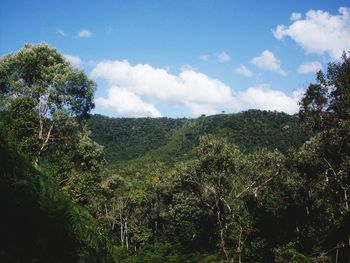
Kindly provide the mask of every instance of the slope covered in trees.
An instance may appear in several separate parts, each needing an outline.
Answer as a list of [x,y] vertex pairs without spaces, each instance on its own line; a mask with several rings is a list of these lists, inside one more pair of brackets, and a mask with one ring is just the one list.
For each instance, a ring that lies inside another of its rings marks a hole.
[[190,158],[193,154],[192,149],[198,145],[200,136],[207,134],[215,135],[219,137],[226,138],[228,142],[238,145],[242,151],[247,152],[265,148],[271,150],[277,149],[283,152],[285,152],[292,147],[298,148],[309,138],[311,133],[306,133],[302,131],[297,116],[292,116],[282,113],[254,110],[250,110],[245,112],[234,114],[224,114],[205,117],[205,116],[195,119],[180,119],[160,118],[156,119],[146,118],[111,118],[99,115],[93,115],[89,120],[88,124],[92,132],[92,138],[100,144],[104,146],[108,162],[112,164],[123,161],[137,159],[141,162],[160,160],[167,162],[173,162],[177,160],[182,160]]
[[[350,58],[344,53],[341,61],[330,63],[326,73],[319,72],[315,83],[309,86],[301,101],[299,116],[253,110],[231,115],[203,116],[197,119],[114,119],[98,115],[86,119],[93,106],[94,83],[82,72],[72,67],[58,51],[44,44],[26,46],[18,52],[5,56],[0,62],[0,193],[3,208],[0,220],[0,262],[11,262],[237,262],[302,262],[347,263],[350,259],[350,210],[349,205],[350,173]],[[106,167],[105,155],[109,162]]]
[[98,227],[94,219],[86,209],[73,202],[61,192],[51,177],[37,170],[23,153],[18,152],[18,143],[10,140],[11,136],[7,134],[4,125],[0,120],[0,161],[1,165],[0,176],[0,199],[2,203],[2,215],[0,219],[0,245],[1,251],[0,258],[1,262],[90,262],[113,261],[111,254],[114,248],[108,247],[109,242]]

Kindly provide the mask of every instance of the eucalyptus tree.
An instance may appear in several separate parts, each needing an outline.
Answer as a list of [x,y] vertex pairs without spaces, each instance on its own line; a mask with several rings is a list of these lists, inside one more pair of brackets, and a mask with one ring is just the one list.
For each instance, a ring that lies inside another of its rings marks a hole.
[[[84,72],[73,67],[64,57],[60,52],[44,43],[36,45],[27,44],[20,51],[3,56],[0,61],[0,88],[1,92],[0,97],[1,102],[0,107],[2,111],[10,110],[11,119],[14,126],[21,131],[22,141],[31,140],[31,146],[28,150],[31,155],[38,159],[53,141],[58,141],[64,137],[60,132],[62,127],[59,127],[64,120],[68,126],[70,118],[75,116],[76,120],[84,119],[92,108],[94,107],[93,98],[94,91],[96,86],[94,82],[87,77]],[[14,120],[16,111],[19,118]],[[26,111],[22,110],[24,102]],[[22,120],[22,123],[15,122]],[[71,130],[75,130],[73,126]]]
[[17,139],[22,152],[30,156],[37,168],[43,170],[55,180],[60,188],[64,190],[76,202],[90,206],[92,200],[101,191],[99,174],[102,167],[105,162],[103,148],[92,140],[84,120],[88,117],[90,111],[94,106],[93,97],[96,86],[94,82],[88,78],[84,72],[73,67],[60,52],[44,43],[36,45],[27,44],[20,51],[3,56],[0,61],[0,119]]
[[314,138],[304,146],[301,154],[303,160],[311,160],[307,162],[301,161],[300,169],[306,179],[304,199],[312,206],[312,210],[307,212],[317,218],[316,225],[310,224],[310,228],[319,229],[320,231],[313,230],[315,243],[325,251],[331,249],[335,259],[346,262],[350,259],[349,249],[350,245],[350,235],[348,230],[350,226],[349,196],[350,188],[350,69],[350,55],[344,52],[340,60],[329,64],[326,72],[318,71],[316,83],[310,84],[301,102],[300,116],[305,126],[315,132]]

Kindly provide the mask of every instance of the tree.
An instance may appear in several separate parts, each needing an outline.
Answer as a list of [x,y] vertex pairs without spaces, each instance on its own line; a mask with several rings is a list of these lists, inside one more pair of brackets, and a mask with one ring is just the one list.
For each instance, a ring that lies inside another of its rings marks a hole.
[[[5,261],[47,261],[111,262],[114,246],[107,241],[91,215],[85,208],[92,210],[92,203],[101,191],[99,173],[104,163],[103,148],[89,138],[90,134],[83,121],[93,106],[92,102],[95,85],[83,72],[73,68],[58,51],[44,44],[26,45],[21,51],[6,56],[0,60],[0,164],[0,185],[2,196],[1,200],[8,200],[5,222],[0,224],[9,229],[0,242],[1,250],[5,256]],[[27,155],[30,155],[30,161],[35,160],[35,167],[27,161]],[[16,223],[25,217],[24,223]],[[3,246],[5,242],[9,244],[4,250]],[[71,201],[62,190],[70,195]],[[83,208],[80,204],[87,205]]]
[[[305,127],[311,129],[316,133],[313,139],[303,147],[302,156],[299,167],[302,172],[306,175],[305,194],[304,198],[306,203],[312,204],[314,211],[310,211],[310,214],[317,213],[316,225],[310,225],[315,229],[321,229],[325,238],[321,239],[317,231],[314,237],[317,241],[315,243],[327,250],[335,247],[333,254],[339,255],[340,260],[349,261],[350,254],[345,252],[350,247],[349,220],[350,216],[349,205],[350,175],[350,57],[344,52],[340,61],[329,64],[326,74],[320,71],[317,75],[317,83],[310,85],[301,101],[300,115]],[[308,158],[311,162],[305,162]],[[324,202],[320,202],[323,198]],[[328,225],[332,225],[331,229]]]
[[253,230],[253,219],[247,205],[249,199],[257,199],[262,191],[267,188],[273,179],[280,175],[280,170],[281,156],[277,153],[262,152],[261,154],[254,154],[246,156],[241,153],[236,146],[228,143],[224,140],[213,136],[202,136],[200,142],[198,149],[198,160],[188,163],[184,179],[198,187],[194,192],[199,193],[199,196],[205,207],[211,211],[216,220],[218,244],[227,261],[232,261],[235,259],[241,263],[248,243],[247,241]]
[[[60,140],[59,128],[57,123],[64,119],[69,120],[67,117],[76,117],[77,120],[84,119],[94,106],[93,101],[93,96],[95,88],[95,83],[86,76],[83,71],[74,69],[56,49],[50,47],[44,43],[36,45],[27,44],[24,48],[17,52],[4,56],[0,62],[0,87],[1,93],[0,98],[1,102],[0,104],[1,110],[8,110],[11,108],[20,109],[25,102],[27,111],[20,113],[20,119],[12,119],[12,124],[21,130],[22,140],[26,140],[30,138],[31,142],[35,139],[35,143],[31,143],[32,146],[29,153],[38,159],[47,148],[51,142]],[[25,123],[18,123],[24,118],[28,118]],[[33,126],[27,127],[26,122],[32,122]],[[23,98],[29,99],[23,102]],[[33,111],[37,114],[33,116]]]
[[[90,132],[85,129],[83,131],[79,132],[72,156],[69,158],[72,164],[72,168],[68,170],[67,176],[58,173],[57,177],[61,183],[60,184],[64,191],[68,193],[72,198],[75,201],[85,205],[90,203],[94,198],[98,198],[101,193],[102,189],[100,185],[101,179],[101,170],[105,162],[103,147],[93,141],[90,137]],[[61,161],[65,154],[66,153],[62,153]]]
[[65,59],[56,49],[49,47],[46,43],[37,45],[27,45],[18,52],[4,56],[0,62],[0,116],[17,139],[21,150],[30,156],[38,168],[54,178],[58,186],[66,192],[76,202],[89,206],[100,191],[100,184],[101,178],[99,174],[103,164],[105,164],[103,148],[90,138],[90,132],[86,127],[85,120],[93,106],[93,95],[95,88],[95,83],[86,76],[84,72],[73,67]]

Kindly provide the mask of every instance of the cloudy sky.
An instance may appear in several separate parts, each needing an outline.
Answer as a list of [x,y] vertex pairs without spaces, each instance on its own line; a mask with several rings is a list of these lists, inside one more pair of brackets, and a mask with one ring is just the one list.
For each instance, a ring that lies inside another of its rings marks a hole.
[[338,59],[344,50],[350,50],[350,2],[333,0],[279,1],[182,0],[98,1],[33,1],[1,0],[0,5],[0,56],[17,51],[26,43],[46,42],[60,50],[71,64],[85,71],[98,85],[95,97],[96,107],[93,112],[113,116],[139,117],[143,116],[194,117],[204,114],[215,114],[224,111],[228,113],[251,109],[277,110],[292,114],[298,111],[298,100],[310,82],[314,82],[316,71],[327,68],[327,63]]

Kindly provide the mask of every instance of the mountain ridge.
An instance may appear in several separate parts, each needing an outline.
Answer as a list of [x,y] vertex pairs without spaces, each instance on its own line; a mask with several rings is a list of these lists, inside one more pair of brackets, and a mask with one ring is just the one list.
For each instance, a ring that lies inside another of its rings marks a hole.
[[126,161],[164,161],[169,163],[190,158],[192,155],[192,150],[198,143],[200,135],[211,134],[216,136],[225,138],[231,143],[237,144],[242,151],[249,152],[265,148],[271,150],[277,149],[282,152],[286,152],[291,147],[300,147],[311,135],[302,131],[298,120],[298,116],[274,111],[249,110],[243,112],[231,114],[221,114],[209,116],[202,116],[197,118],[191,119],[182,118],[176,119],[164,117],[160,118],[114,118],[96,114],[91,116],[88,122],[88,125],[92,132],[92,139],[104,146],[108,163],[113,166],[116,163],[122,163]]

